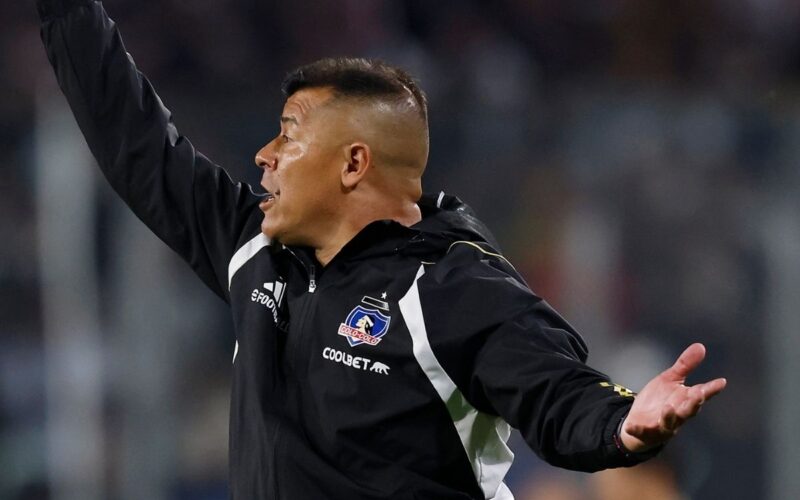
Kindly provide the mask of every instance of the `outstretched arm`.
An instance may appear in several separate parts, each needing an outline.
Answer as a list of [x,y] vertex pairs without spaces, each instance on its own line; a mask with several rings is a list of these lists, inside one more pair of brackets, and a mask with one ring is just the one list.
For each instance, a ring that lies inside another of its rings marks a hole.
[[[631,466],[648,458],[656,452],[637,454],[627,453],[615,442],[614,434],[633,403],[633,393],[611,383],[608,377],[586,365],[587,347],[577,332],[547,304],[529,290],[514,269],[493,250],[473,245],[454,245],[448,255],[419,279],[419,289],[427,331],[432,332],[431,347],[439,362],[470,404],[482,414],[498,416],[520,432],[533,451],[552,465],[580,471],[594,471],[612,467]],[[434,310],[436,304],[459,310],[458,314]]]
[[726,379],[721,378],[691,386],[684,385],[686,378],[704,359],[706,351],[702,344],[696,343],[688,347],[679,357],[674,365],[651,380],[636,397],[629,413],[623,422],[619,438],[626,449],[632,452],[643,452],[667,442],[687,420],[697,414],[704,403],[722,391],[726,385]]
[[150,229],[185,259],[211,289],[227,300],[227,265],[237,247],[257,233],[261,216],[256,207],[259,199],[246,185],[233,183],[227,173],[194,149],[193,145],[177,131],[170,112],[163,104],[145,76],[139,72],[126,50],[115,24],[107,15],[100,2],[95,0],[36,0],[42,21],[41,35],[59,84],[67,99],[90,149],[113,188]]
[[611,382],[608,377],[586,365],[587,349],[581,338],[566,321],[526,287],[514,269],[495,253],[479,252],[473,245],[457,245],[446,258],[452,267],[436,264],[421,278],[419,284],[423,304],[445,304],[463,311],[458,314],[441,314],[423,309],[429,332],[437,333],[431,344],[434,354],[470,404],[483,413],[500,416],[520,431],[533,450],[552,465],[584,471],[634,465],[655,455],[683,422],[696,413],[703,401],[720,392],[726,382],[722,379],[691,387],[683,386],[686,377],[702,360],[705,350],[699,343],[689,347],[674,366],[654,379],[638,395]]

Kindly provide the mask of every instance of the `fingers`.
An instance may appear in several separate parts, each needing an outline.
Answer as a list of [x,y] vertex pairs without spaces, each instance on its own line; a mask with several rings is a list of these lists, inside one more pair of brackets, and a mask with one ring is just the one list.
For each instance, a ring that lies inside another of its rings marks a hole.
[[[675,409],[672,405],[665,405],[662,409],[662,414],[650,422],[633,422],[628,417],[624,423],[622,434],[623,443],[628,450],[635,451],[639,451],[659,445],[667,441],[675,435],[682,422],[677,415]],[[625,434],[631,437],[626,439]]]
[[705,356],[706,352],[705,346],[700,343],[694,343],[685,349],[673,365],[667,372],[673,379],[682,381],[701,363]]
[[649,382],[638,395],[623,425],[621,436],[626,447],[631,450],[635,447],[645,449],[665,442],[675,435],[683,424],[698,413],[705,402],[714,397],[725,389],[727,382],[725,378],[719,378],[692,386],[684,385],[685,378],[704,360],[706,349],[700,342],[691,345],[679,356],[674,365]]
[[675,406],[674,410],[675,416],[674,420],[675,424],[674,428],[676,428],[684,423],[687,419],[696,415],[706,400],[706,397],[702,385],[698,385],[687,389],[684,398],[677,404]]
[[672,404],[667,404],[662,409],[662,414],[659,422],[659,426],[662,432],[668,435],[674,434],[686,418],[679,418],[676,408]]
[[[635,423],[628,423],[626,418],[626,421],[621,437],[626,448],[631,451],[640,451],[641,448],[657,445],[666,440],[672,436],[665,436],[662,429]],[[631,437],[626,439],[626,435]]]
[[705,399],[708,400],[715,396],[724,390],[727,384],[727,380],[724,378],[718,378],[700,385],[702,386],[705,394]]
[[672,404],[665,404],[662,408],[662,412],[658,422],[658,432],[661,437],[661,441],[665,441],[675,435],[680,427],[684,424],[686,420],[698,412],[702,403],[689,403],[685,400],[677,407]]
[[689,387],[684,387],[683,390],[676,390],[669,399],[662,409],[662,413],[660,425],[666,432],[674,432],[690,418],[695,416],[700,410],[704,403],[718,394],[725,388],[727,381],[723,378],[719,378],[708,382]]

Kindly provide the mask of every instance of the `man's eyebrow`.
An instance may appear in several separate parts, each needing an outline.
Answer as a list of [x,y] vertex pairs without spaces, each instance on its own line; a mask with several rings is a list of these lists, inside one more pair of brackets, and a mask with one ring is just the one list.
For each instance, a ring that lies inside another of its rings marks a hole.
[[289,122],[295,124],[295,125],[299,125],[298,121],[297,120],[294,116],[281,116],[280,119],[281,123],[285,123]]

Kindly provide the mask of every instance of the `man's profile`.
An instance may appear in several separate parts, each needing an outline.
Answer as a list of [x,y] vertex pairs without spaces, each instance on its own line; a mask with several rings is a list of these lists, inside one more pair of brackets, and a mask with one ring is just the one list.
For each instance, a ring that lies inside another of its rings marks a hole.
[[[691,345],[670,368],[653,378],[637,396],[619,389],[606,376],[586,365],[587,347],[578,333],[530,288],[498,249],[492,235],[461,200],[443,193],[423,194],[421,178],[428,159],[427,103],[424,93],[406,72],[380,61],[344,58],[321,60],[295,70],[284,81],[285,106],[279,118],[280,132],[254,155],[266,196],[232,180],[176,130],[171,115],[126,52],[118,31],[98,0],[39,0],[43,40],[57,79],[107,180],[143,222],[187,261],[205,284],[230,306],[236,333],[230,424],[230,485],[232,498],[367,498],[514,498],[502,481],[514,457],[506,444],[511,428],[518,428],[530,446],[552,465],[583,471],[634,465],[652,456],[705,401],[725,388],[724,378],[688,387],[683,382],[706,354],[702,344]],[[356,316],[365,300],[380,313]],[[254,300],[272,282],[271,299]]]

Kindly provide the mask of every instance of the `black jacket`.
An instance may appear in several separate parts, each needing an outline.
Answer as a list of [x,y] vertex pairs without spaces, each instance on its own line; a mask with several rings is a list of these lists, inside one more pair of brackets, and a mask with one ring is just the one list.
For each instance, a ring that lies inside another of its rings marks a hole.
[[99,2],[90,0],[39,0],[43,40],[60,84],[93,153],[113,188],[151,229],[186,260],[205,283],[231,307],[236,334],[230,426],[230,484],[232,499],[430,499],[512,498],[502,481],[513,456],[505,444],[512,426],[519,429],[533,450],[553,465],[587,471],[635,463],[643,458],[626,456],[614,445],[614,431],[631,404],[631,396],[584,363],[588,352],[582,338],[530,288],[497,249],[484,227],[459,200],[442,194],[420,200],[424,220],[409,229],[391,221],[373,222],[362,231],[322,270],[307,249],[282,247],[260,233],[259,197],[246,184],[236,183],[179,135],[166,108],[126,52],[118,32]]

